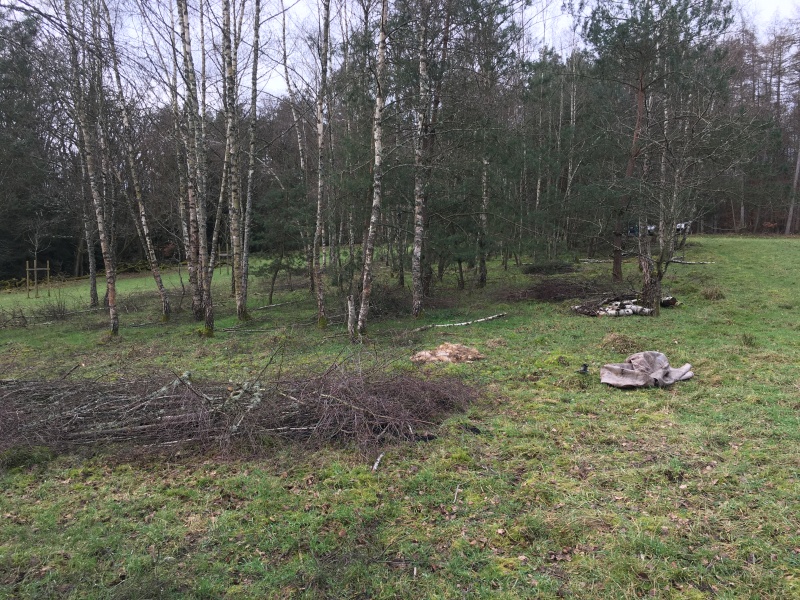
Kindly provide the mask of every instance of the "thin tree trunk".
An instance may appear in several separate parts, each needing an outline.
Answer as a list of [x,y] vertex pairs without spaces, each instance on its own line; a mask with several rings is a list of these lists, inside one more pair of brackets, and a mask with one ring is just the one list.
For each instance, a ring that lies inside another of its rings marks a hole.
[[789,236],[792,232],[793,223],[797,197],[798,181],[800,178],[800,144],[797,149],[797,153],[794,177],[791,193],[789,209],[784,233]]
[[96,236],[90,217],[87,213],[86,206],[86,201],[84,189],[85,182],[89,180],[86,171],[85,164],[82,155],[80,159],[81,167],[81,210],[83,218],[84,234],[87,249],[89,276],[90,308],[96,308],[99,304],[99,299],[97,289],[97,267],[95,253]]
[[320,51],[320,85],[316,102],[317,152],[317,199],[316,222],[312,250],[314,284],[318,308],[317,321],[319,327],[327,327],[327,319],[325,310],[324,289],[322,274],[322,249],[325,212],[324,208],[325,200],[325,135],[326,131],[325,127],[326,115],[325,106],[327,93],[328,53],[330,21],[330,0],[322,0],[322,35]]
[[251,75],[251,92],[249,134],[249,150],[248,173],[242,251],[243,251],[242,266],[241,296],[246,315],[246,308],[248,299],[249,281],[249,251],[251,235],[256,151],[256,142],[258,63],[260,52],[261,0],[254,0],[253,57]]
[[376,95],[373,122],[373,140],[374,152],[373,175],[373,200],[368,233],[364,246],[364,264],[362,272],[362,286],[361,301],[358,319],[358,334],[363,335],[366,331],[366,324],[368,316],[371,291],[373,255],[381,211],[382,195],[383,129],[383,116],[385,92],[385,81],[386,29],[386,23],[388,11],[388,0],[382,0],[378,53],[376,71]]
[[115,337],[119,331],[119,322],[116,301],[116,279],[114,249],[110,236],[110,224],[107,220],[106,208],[97,179],[98,170],[84,95],[84,74],[78,59],[77,38],[72,17],[71,0],[64,0],[64,9],[70,46],[70,58],[72,67],[74,115],[79,129],[79,143],[83,157],[97,224],[106,277],[106,294],[110,325],[110,334]]
[[[194,68],[189,23],[187,0],[176,0],[178,8],[183,59],[184,79],[186,83],[187,155],[187,204],[188,210],[190,247],[189,260],[195,260],[200,295],[199,306],[195,306],[195,316],[204,319],[203,335],[212,336],[214,331],[214,319],[206,228],[206,202],[205,127],[197,92],[197,83]],[[205,94],[205,82],[203,77],[201,94]]]
[[478,239],[478,276],[477,287],[481,288],[485,287],[487,280],[487,267],[486,262],[487,258],[486,245],[486,241],[488,237],[488,212],[489,194],[488,175],[489,161],[488,157],[484,157],[482,161],[482,171],[481,175],[482,193],[482,200],[480,218],[480,229]]
[[282,52],[283,72],[285,81],[289,95],[291,112],[297,139],[300,167],[304,185],[307,179],[306,174],[306,151],[303,134],[301,127],[302,123],[297,108],[297,94],[289,73],[288,60],[288,54],[286,32],[286,11],[283,0],[281,0],[282,32]]
[[162,317],[165,321],[169,319],[171,311],[169,296],[161,277],[160,269],[150,233],[142,191],[142,187],[139,179],[132,139],[132,126],[127,103],[125,102],[114,35],[110,13],[106,1],[102,0],[102,6],[106,20],[108,39],[112,65],[123,121],[123,125],[127,133],[125,137],[125,150],[138,211],[138,224],[137,228],[149,267],[157,287],[162,304]]
[[[625,174],[626,180],[625,185],[629,185],[629,180],[633,176],[636,162],[639,152],[639,141],[645,109],[644,73],[640,73],[636,93],[637,112],[631,147]],[[623,277],[622,264],[623,218],[630,202],[630,197],[627,192],[622,198],[619,206],[615,212],[615,218],[613,236],[614,243],[613,256],[612,279],[616,282],[621,282]]]
[[226,151],[229,197],[229,223],[232,254],[232,280],[238,320],[245,320],[247,316],[246,305],[242,303],[241,287],[242,279],[242,227],[243,221],[239,172],[240,145],[238,132],[237,81],[236,77],[237,65],[236,51],[232,49],[232,36],[230,0],[223,0],[222,47],[225,90]]
[[427,34],[427,16],[423,14],[419,24],[418,45],[419,99],[416,113],[416,124],[414,144],[414,234],[411,271],[412,277],[412,315],[417,318],[422,314],[425,290],[424,281],[424,261],[425,227],[427,214],[427,190],[428,169],[426,151],[426,138],[429,132],[430,90],[430,81],[428,69]]

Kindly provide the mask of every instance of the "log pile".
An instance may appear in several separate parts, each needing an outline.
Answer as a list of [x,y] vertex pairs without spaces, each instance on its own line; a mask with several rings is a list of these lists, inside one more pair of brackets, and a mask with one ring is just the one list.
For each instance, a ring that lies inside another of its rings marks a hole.
[[606,316],[617,317],[634,315],[649,316],[653,314],[654,310],[640,306],[634,301],[623,301],[613,302],[607,305],[601,306],[597,313],[597,317]]
[[[599,302],[573,306],[572,309],[579,314],[596,317],[619,317],[637,315],[646,316],[650,316],[654,314],[654,310],[642,306],[637,303],[637,299],[623,298],[614,298],[612,299],[604,299]],[[673,296],[662,298],[660,305],[663,307],[672,307],[677,305],[677,301]]]

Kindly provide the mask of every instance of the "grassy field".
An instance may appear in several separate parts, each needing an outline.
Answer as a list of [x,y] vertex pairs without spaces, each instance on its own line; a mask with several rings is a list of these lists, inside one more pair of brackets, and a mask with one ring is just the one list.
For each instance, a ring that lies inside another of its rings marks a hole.
[[[192,371],[199,381],[246,381],[281,347],[287,369],[377,357],[398,369],[431,377],[450,374],[481,390],[481,399],[443,423],[432,441],[389,445],[376,473],[371,469],[376,457],[346,446],[315,450],[274,442],[255,458],[182,454],[134,458],[87,449],[73,455],[35,455],[24,465],[0,471],[0,597],[19,598],[765,598],[800,598],[800,301],[796,289],[800,267],[800,239],[695,237],[685,258],[714,264],[672,265],[664,285],[682,304],[656,318],[593,319],[572,314],[569,304],[508,300],[536,282],[533,276],[496,270],[488,289],[457,292],[452,274],[436,292],[443,301],[418,321],[392,314],[371,324],[367,344],[352,348],[337,317],[326,331],[314,328],[314,304],[302,287],[290,291],[286,280],[273,301],[287,305],[252,312],[256,318],[238,330],[222,276],[217,278],[218,334],[202,340],[185,307],[167,325],[159,322],[155,297],[146,278],[123,278],[119,338],[107,338],[103,313],[71,315],[41,309],[54,299],[26,300],[24,292],[0,294],[0,311],[30,315],[29,326],[0,329],[0,378],[129,380]],[[677,366],[690,361],[696,377],[667,389],[620,391],[599,383],[599,367],[641,350],[660,350]],[[470,364],[416,367],[407,357],[445,341],[477,347],[486,358]],[[66,284],[57,292],[68,312],[81,306],[84,284]],[[466,321],[502,312],[507,317],[470,326],[413,331],[426,324]],[[255,279],[252,308],[266,304],[267,282]],[[608,271],[609,265],[581,265],[586,276]],[[590,377],[575,373],[582,363],[590,364]],[[625,273],[635,280],[636,266],[628,262]],[[170,274],[170,287],[180,289],[176,274]]]

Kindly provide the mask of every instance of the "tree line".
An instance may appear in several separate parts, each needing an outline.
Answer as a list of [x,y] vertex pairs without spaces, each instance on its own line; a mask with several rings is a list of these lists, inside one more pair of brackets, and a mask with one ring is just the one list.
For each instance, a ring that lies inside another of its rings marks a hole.
[[[209,336],[215,331],[212,279],[222,253],[230,263],[238,318],[247,319],[251,255],[266,255],[273,276],[302,255],[322,327],[330,306],[346,304],[352,338],[366,331],[373,291],[372,280],[378,257],[387,265],[396,285],[409,291],[408,312],[419,316],[447,273],[461,288],[487,285],[490,256],[502,268],[570,253],[613,258],[611,276],[621,281],[624,253],[638,257],[645,305],[657,306],[663,277],[689,228],[704,232],[797,232],[797,192],[800,164],[797,93],[797,36],[791,24],[774,24],[763,38],[736,18],[726,0],[601,0],[574,2],[565,7],[573,25],[568,42],[554,48],[536,37],[541,15],[530,3],[511,0],[318,0],[301,19],[298,5],[248,0],[16,0],[0,12],[0,278],[20,277],[26,259],[48,259],[66,274],[90,274],[91,304],[108,306],[111,333],[119,331],[115,292],[117,271],[135,262],[150,270],[167,320],[172,306],[160,272],[167,258],[186,263],[194,316]],[[104,298],[97,293],[97,272],[105,276]]]

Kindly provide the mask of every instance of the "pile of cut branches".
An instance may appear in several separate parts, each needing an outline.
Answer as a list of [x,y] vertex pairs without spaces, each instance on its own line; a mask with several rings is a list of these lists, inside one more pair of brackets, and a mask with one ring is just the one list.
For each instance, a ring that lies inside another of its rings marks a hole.
[[263,446],[265,438],[278,436],[317,446],[329,442],[352,442],[365,451],[391,440],[415,440],[428,437],[430,429],[450,413],[463,409],[478,396],[476,391],[455,379],[422,380],[405,374],[387,375],[385,371],[356,371],[337,364],[320,375],[232,385],[192,383],[186,373],[158,387],[150,382],[0,381],[0,452],[17,447],[45,446],[59,452],[86,447],[121,447],[139,450],[190,447],[206,450],[214,448],[229,451],[244,447],[250,453]]

